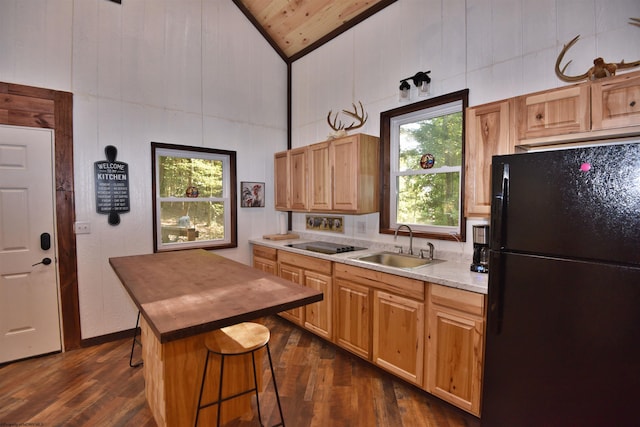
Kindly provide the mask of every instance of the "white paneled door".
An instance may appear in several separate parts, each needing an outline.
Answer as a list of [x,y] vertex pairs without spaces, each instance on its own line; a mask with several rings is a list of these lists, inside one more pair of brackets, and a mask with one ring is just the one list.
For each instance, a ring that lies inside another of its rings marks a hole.
[[0,126],[0,363],[61,350],[61,345],[55,237],[53,170],[53,130]]

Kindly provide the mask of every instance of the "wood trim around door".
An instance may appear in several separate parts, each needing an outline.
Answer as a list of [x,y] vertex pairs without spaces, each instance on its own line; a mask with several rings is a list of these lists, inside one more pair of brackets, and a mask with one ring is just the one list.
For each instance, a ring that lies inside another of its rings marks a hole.
[[81,330],[79,308],[77,269],[77,253],[75,235],[73,228],[75,220],[73,160],[73,93],[0,82],[0,124],[53,129],[55,136],[55,152],[56,224],[58,239],[58,267],[59,271],[63,340],[65,351],[81,347]]

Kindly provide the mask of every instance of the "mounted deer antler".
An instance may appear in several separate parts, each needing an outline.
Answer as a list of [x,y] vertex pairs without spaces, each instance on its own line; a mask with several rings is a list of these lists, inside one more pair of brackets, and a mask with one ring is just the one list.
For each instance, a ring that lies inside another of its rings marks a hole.
[[[580,36],[578,35],[563,47],[556,61],[555,68],[556,75],[562,80],[568,82],[575,82],[587,79],[592,80],[615,75],[617,70],[632,68],[640,66],[640,61],[625,63],[623,59],[620,63],[605,63],[603,58],[599,57],[593,60],[594,65],[586,73],[576,76],[568,76],[564,73],[567,67],[573,61],[569,60],[564,67],[560,68],[560,65],[566,53],[578,40]],[[640,26],[640,19],[636,18],[630,18],[633,22],[629,22],[630,24]]]
[[362,103],[359,101],[361,113],[359,113],[356,105],[352,104],[354,111],[342,110],[343,113],[355,119],[359,122],[357,125],[353,121],[347,128],[342,122],[337,120],[339,112],[338,112],[332,122],[331,117],[332,111],[330,110],[327,117],[327,122],[332,129],[337,133],[344,134],[346,135],[347,131],[360,128],[364,125],[368,118],[368,114],[365,113]]

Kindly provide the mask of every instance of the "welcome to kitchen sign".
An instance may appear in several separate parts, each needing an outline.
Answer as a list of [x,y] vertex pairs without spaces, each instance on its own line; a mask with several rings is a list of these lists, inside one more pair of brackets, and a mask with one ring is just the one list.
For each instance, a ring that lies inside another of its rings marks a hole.
[[110,145],[105,148],[106,161],[99,161],[94,163],[95,186],[96,196],[96,213],[109,215],[108,219],[109,225],[117,225],[121,222],[119,215],[130,211],[129,176],[127,163],[116,161],[117,151],[116,147]]

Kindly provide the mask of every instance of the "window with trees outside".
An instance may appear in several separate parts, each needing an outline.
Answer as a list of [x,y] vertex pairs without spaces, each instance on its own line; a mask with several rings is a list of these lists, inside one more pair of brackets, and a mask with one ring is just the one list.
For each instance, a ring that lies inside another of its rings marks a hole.
[[405,106],[381,113],[381,142],[383,149],[381,164],[383,178],[380,223],[380,233],[394,233],[399,225],[404,224],[411,226],[414,236],[437,239],[465,241],[466,222],[463,214],[464,164],[464,112],[468,102],[468,89]]
[[152,142],[153,192],[154,252],[196,248],[224,248],[237,247],[236,188],[236,152],[213,149]]

